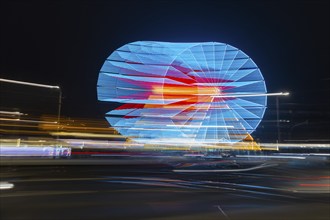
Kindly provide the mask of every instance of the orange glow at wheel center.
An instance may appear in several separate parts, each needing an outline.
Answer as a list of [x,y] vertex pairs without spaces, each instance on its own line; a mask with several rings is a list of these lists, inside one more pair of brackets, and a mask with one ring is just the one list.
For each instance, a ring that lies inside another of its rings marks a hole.
[[162,86],[156,85],[152,87],[152,91],[153,95],[163,95],[164,99],[168,96],[170,96],[174,98],[173,96],[208,96],[220,95],[222,90],[218,87],[210,86],[182,86],[164,85]]

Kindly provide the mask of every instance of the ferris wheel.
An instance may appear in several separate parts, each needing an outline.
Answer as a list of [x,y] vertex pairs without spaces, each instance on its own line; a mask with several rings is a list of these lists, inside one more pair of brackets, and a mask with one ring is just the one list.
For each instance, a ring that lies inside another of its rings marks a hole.
[[263,116],[266,108],[267,98],[265,81],[259,69],[252,59],[240,50],[228,44],[215,42],[197,43],[176,43],[145,41],[139,41],[124,45],[112,53],[106,60],[100,70],[97,89],[99,101],[122,103],[121,106],[108,112],[105,117],[118,132],[139,142],[148,143],[164,143],[171,142],[216,144],[221,143],[236,143],[255,131]]

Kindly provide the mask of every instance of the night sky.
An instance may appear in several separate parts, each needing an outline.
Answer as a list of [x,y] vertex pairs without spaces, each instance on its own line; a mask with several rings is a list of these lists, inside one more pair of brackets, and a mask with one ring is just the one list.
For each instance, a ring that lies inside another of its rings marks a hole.
[[[123,1],[19,1],[11,0],[1,2],[0,13],[1,19],[0,52],[1,56],[0,70],[1,78],[20,80],[61,86],[63,93],[62,115],[84,117],[101,117],[104,111],[97,100],[96,87],[99,70],[107,57],[117,48],[127,43],[142,40],[176,42],[204,42],[213,41],[227,43],[240,49],[252,58],[259,67],[265,78],[268,92],[291,91],[290,97],[281,98],[282,108],[289,111],[306,110],[320,111],[321,117],[326,117],[329,121],[329,81],[329,1],[219,1]],[[312,116],[307,114],[293,123],[298,123]],[[270,113],[266,113],[265,117],[275,117]],[[270,99],[270,112],[274,101]]]

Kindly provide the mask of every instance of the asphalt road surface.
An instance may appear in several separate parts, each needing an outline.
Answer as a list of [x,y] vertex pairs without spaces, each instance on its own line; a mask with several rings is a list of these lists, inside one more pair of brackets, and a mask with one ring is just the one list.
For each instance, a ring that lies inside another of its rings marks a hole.
[[37,160],[6,160],[2,159],[1,167],[0,214],[1,220],[14,219],[29,219],[33,220],[44,219],[80,219],[178,219],[228,219],[232,220],[239,219],[322,219],[326,220],[330,219],[330,185],[329,158],[320,157],[308,157],[304,159],[298,157],[277,159],[258,160],[231,158],[219,160],[191,160],[187,161],[159,160],[145,158],[136,160],[116,159],[101,160],[89,159],[81,160],[75,159],[41,161]]

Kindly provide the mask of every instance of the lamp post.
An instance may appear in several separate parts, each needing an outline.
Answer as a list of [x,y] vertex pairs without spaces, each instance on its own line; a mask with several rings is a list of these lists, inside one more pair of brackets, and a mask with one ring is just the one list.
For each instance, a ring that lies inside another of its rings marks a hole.
[[279,100],[277,95],[276,97],[276,116],[277,132],[278,136],[277,141],[280,142],[281,137],[280,130],[280,126],[279,122],[280,124],[279,113]]
[[[277,141],[278,143],[281,142],[280,124],[280,120],[279,107],[279,96],[276,96],[276,114],[277,134],[278,134]],[[289,94],[289,92],[285,92],[285,93],[280,94],[283,96],[288,96]]]
[[59,129],[61,113],[62,97],[62,92],[60,86],[47,85],[45,84],[34,83],[22,81],[13,80],[0,78],[0,82],[8,83],[17,84],[28,86],[44,88],[50,89],[54,89],[58,90],[59,95],[58,102],[57,123],[58,125],[57,128],[58,129]]
[[[62,91],[60,87],[58,86],[59,93],[58,106],[58,110],[57,125],[57,132],[59,132],[60,121],[61,113],[62,97]],[[57,138],[58,140],[58,137]]]

